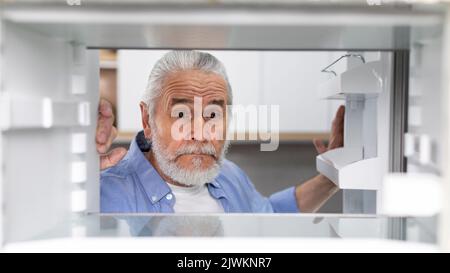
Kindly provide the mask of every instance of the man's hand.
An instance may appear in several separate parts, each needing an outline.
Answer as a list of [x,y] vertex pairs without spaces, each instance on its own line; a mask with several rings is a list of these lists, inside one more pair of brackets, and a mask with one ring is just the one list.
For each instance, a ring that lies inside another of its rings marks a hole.
[[[335,184],[322,174],[319,174],[297,187],[295,192],[298,206],[301,212],[315,212],[332,196],[340,189]],[[320,154],[333,149],[338,148],[343,146],[344,126],[344,120],[345,108],[344,106],[340,106],[333,121],[331,133],[328,145],[327,147],[321,140],[315,139],[313,141],[315,147],[318,153]]]
[[114,116],[111,103],[104,99],[100,99],[96,132],[96,145],[97,151],[100,155],[100,170],[104,170],[117,164],[126,154],[127,150],[123,148],[117,148],[107,153],[113,141],[117,135],[117,129],[113,125],[114,120]]
[[329,140],[328,147],[324,144],[322,140],[318,139],[314,139],[313,142],[316,149],[319,154],[321,154],[329,150],[335,149],[343,146],[344,132],[344,122],[345,106],[341,105],[338,110],[332,124],[331,134]]

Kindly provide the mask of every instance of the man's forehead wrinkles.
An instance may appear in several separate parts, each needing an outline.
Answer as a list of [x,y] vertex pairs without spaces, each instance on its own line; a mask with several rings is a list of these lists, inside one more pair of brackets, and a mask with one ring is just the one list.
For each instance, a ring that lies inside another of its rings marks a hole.
[[[197,92],[193,90],[179,90],[171,89],[173,90],[168,90],[164,92],[163,97],[166,99],[177,96],[182,97],[196,97],[194,96],[203,97],[216,97],[223,98],[224,100],[225,96],[226,98],[225,91],[221,90],[213,90],[207,89],[209,90],[203,90],[200,95],[199,92]],[[217,91],[221,91],[222,92],[217,92]]]
[[177,86],[179,87],[167,88],[162,91],[166,93],[171,92],[176,92],[191,91],[195,92],[196,91],[202,91],[200,92],[209,91],[207,90],[222,92],[226,92],[226,90],[224,88],[216,86],[195,87],[193,87],[195,86]]
[[160,102],[162,107],[167,110],[172,104],[172,98],[194,100],[194,97],[201,97],[205,103],[210,103],[206,101],[223,101],[226,106],[228,87],[226,82],[220,75],[207,73],[200,71],[192,70],[194,71],[180,71],[169,74],[163,83],[162,90],[162,94]]
[[185,98],[193,101],[194,97],[199,97],[205,100],[213,99],[217,100],[221,100],[225,101],[225,97],[226,98],[224,94],[217,94],[217,92],[206,92],[199,96],[198,93],[194,92],[183,92],[183,94],[179,94],[172,92],[170,92],[165,94],[164,98],[165,98],[167,103],[169,103],[172,98]]
[[189,83],[185,82],[173,83],[169,83],[166,85],[165,85],[164,89],[183,88],[195,88],[202,89],[209,88],[213,87],[222,89],[226,89],[226,86],[221,83],[217,83],[216,81],[210,81],[212,82],[200,83]]
[[178,72],[180,73],[175,73],[170,75],[164,80],[164,84],[190,83],[192,84],[197,83],[209,83],[214,82],[223,84],[226,83],[222,76],[214,74],[193,73],[185,72]]
[[170,83],[168,82],[175,83],[181,83],[179,82],[186,83],[193,83],[198,82],[196,83],[213,82],[224,82],[223,78],[220,76],[210,76],[203,78],[200,79],[195,77],[179,76],[171,76],[173,77],[166,78],[165,83]]

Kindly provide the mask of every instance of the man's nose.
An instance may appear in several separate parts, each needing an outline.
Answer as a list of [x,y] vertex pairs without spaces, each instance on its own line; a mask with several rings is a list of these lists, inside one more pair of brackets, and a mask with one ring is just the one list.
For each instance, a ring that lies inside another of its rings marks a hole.
[[202,141],[204,140],[203,131],[204,124],[204,120],[203,116],[197,116],[199,117],[194,117],[192,123],[193,121],[193,124],[191,134],[191,140]]

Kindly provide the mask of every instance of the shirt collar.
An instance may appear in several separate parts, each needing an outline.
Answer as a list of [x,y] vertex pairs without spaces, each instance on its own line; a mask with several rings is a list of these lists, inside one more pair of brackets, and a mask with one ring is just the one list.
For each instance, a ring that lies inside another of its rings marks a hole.
[[153,166],[144,155],[139,146],[137,142],[142,142],[142,137],[141,131],[131,143],[126,158],[129,164],[134,171],[138,178],[145,192],[152,204],[156,203],[169,193],[172,192],[167,184],[161,177]]
[[217,176],[213,181],[209,183],[211,185],[216,188],[221,188],[220,183],[218,183],[217,178]]
[[[151,144],[149,144],[145,138],[143,131],[140,131],[136,136],[131,143],[126,157],[139,179],[143,188],[152,204],[157,202],[169,193],[172,192],[166,181],[164,181],[154,167],[143,154],[143,152],[148,152],[151,148]],[[220,189],[221,185],[217,180],[219,176],[207,185]]]

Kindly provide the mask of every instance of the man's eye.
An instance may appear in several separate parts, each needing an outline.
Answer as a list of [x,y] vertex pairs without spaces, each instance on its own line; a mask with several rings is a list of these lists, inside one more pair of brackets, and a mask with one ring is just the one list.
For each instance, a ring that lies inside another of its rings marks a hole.
[[220,111],[214,111],[208,110],[210,111],[205,111],[204,114],[204,118],[207,119],[220,119],[222,116]]
[[184,106],[176,106],[171,109],[170,114],[171,118],[178,119],[190,119],[191,117],[191,112],[189,108]]

